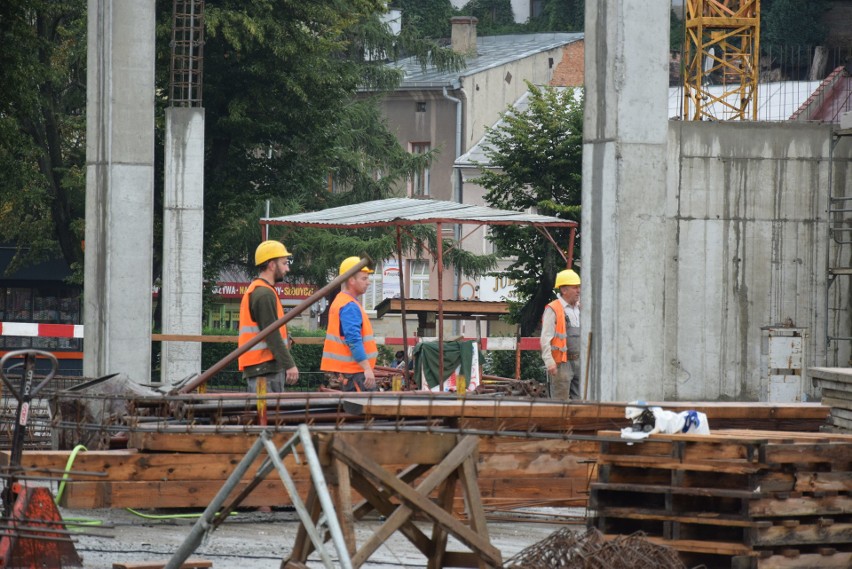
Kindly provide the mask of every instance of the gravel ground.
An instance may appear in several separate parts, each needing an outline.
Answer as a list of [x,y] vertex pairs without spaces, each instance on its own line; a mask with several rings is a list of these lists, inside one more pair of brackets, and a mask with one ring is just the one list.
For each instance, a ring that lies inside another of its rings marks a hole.
[[[111,569],[114,562],[167,561],[186,539],[194,523],[194,519],[143,518],[125,510],[72,510],[62,509],[63,518],[68,521],[78,518],[98,520],[103,525],[86,528],[86,532],[108,536],[78,535],[76,547],[86,569]],[[215,569],[279,569],[282,558],[289,557],[298,526],[297,517],[293,511],[277,510],[270,513],[239,512],[216,530],[191,556],[211,560]],[[521,514],[521,519],[489,521],[489,531],[492,542],[502,553],[504,560],[562,528],[564,524],[546,522],[556,516],[582,516],[582,510],[560,510]],[[380,569],[395,567],[426,567],[426,558],[398,532],[375,552],[365,567]],[[363,543],[382,522],[369,520],[357,523],[356,530],[358,544]],[[315,553],[309,561],[309,567],[323,567]],[[451,539],[448,549],[462,551],[467,549]],[[166,516],[170,512],[144,511],[146,515]],[[428,524],[418,524],[429,536]],[[577,531],[584,531],[584,526],[577,525]]]

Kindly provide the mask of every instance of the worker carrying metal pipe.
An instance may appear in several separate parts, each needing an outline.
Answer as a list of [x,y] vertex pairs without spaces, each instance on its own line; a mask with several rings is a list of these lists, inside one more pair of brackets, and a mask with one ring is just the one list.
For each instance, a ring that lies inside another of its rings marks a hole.
[[[289,271],[292,255],[280,241],[269,240],[261,243],[255,251],[255,263],[259,275],[252,281],[241,300],[238,345],[242,346],[257,335],[262,330],[283,316],[283,309],[273,284],[283,281],[285,276]],[[280,334],[273,333],[238,357],[238,367],[247,383],[249,392],[265,395],[266,391],[277,392],[284,391],[284,385],[295,385],[299,378],[299,371],[289,349],[289,340],[286,324],[279,328]]]
[[546,367],[551,398],[563,400],[572,399],[580,399],[580,319],[579,304],[581,279],[575,271],[569,269],[558,272],[554,284],[558,297],[546,306],[542,315],[541,344],[541,355]]
[[[365,293],[370,283],[369,275],[375,272],[366,266],[341,284],[341,290],[336,296],[329,309],[328,324],[321,363],[321,370],[337,374],[344,391],[376,391],[377,387],[374,372],[378,351],[370,320],[357,298]],[[354,256],[345,259],[340,265],[339,274],[343,274],[360,262],[361,258]]]

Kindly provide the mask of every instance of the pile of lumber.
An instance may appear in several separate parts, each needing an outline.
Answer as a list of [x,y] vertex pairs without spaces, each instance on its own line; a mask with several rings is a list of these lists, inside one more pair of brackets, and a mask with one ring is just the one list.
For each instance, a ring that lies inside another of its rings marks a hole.
[[822,404],[831,408],[829,423],[838,430],[852,431],[852,368],[828,368],[816,367],[808,370],[815,387],[819,388],[821,392]]
[[[585,506],[599,444],[598,430],[625,427],[624,403],[560,403],[542,400],[402,394],[359,395],[320,393],[285,393],[268,400],[269,431],[279,446],[289,439],[299,423],[307,423],[312,430],[419,431],[453,435],[460,430],[480,436],[479,486],[486,508],[511,508],[535,506]],[[255,400],[246,393],[194,395],[164,398],[137,398],[127,408],[137,414],[128,418],[126,448],[80,453],[71,469],[75,471],[62,496],[62,505],[75,508],[205,508],[264,428],[254,425]],[[712,427],[756,426],[767,429],[815,429],[826,420],[827,408],[817,404],[664,403],[668,409],[695,408],[708,414]],[[251,493],[244,506],[285,506],[291,503],[280,481],[273,475]],[[65,467],[69,451],[26,451],[22,466],[56,472]],[[289,458],[286,463],[299,487],[306,493],[309,483],[308,469]],[[248,472],[244,488],[260,464]],[[83,472],[102,473],[87,477]]]
[[688,567],[702,564],[709,568],[742,569],[852,568],[852,435],[734,430],[718,430],[709,435],[654,435],[643,441],[602,441],[598,458],[598,480],[590,485],[590,507],[594,515],[588,523],[610,537],[642,531],[653,541],[676,549]]
[[[79,453],[72,467],[74,472],[61,497],[61,506],[77,509],[104,508],[204,508],[218,492],[233,469],[255,441],[259,430],[255,428],[227,431],[199,426],[193,433],[178,433],[146,428],[134,431],[130,436],[131,449]],[[591,441],[505,437],[481,437],[478,481],[484,504],[493,508],[514,508],[540,505],[557,506],[582,506],[586,503],[588,482],[593,473],[593,458],[597,445]],[[245,507],[290,505],[290,498],[274,472],[242,502]],[[23,453],[22,466],[33,469],[52,470],[64,468],[69,451],[27,451]],[[304,499],[310,484],[308,465],[297,464],[290,454],[284,461]],[[260,465],[259,459],[234,493],[241,491],[248,483]],[[280,446],[289,439],[291,433],[276,433],[274,442]],[[403,457],[398,457],[399,463],[382,464],[389,469],[406,467]],[[0,458],[5,464],[9,453],[1,453]],[[376,430],[375,436],[380,438],[383,433]]]

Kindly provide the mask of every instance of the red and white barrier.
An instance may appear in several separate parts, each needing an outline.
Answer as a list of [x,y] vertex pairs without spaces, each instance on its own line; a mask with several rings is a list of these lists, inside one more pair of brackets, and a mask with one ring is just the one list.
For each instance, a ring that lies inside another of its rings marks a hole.
[[83,325],[58,324],[36,323],[4,322],[0,322],[0,336],[44,337],[75,338],[83,338]]
[[[486,351],[505,350],[517,350],[519,342],[517,338],[513,337],[487,337],[481,339],[481,349]],[[540,350],[540,339],[537,337],[522,337],[520,340],[520,350]],[[403,346],[403,337],[383,337],[377,336],[376,340],[378,344]],[[410,347],[422,341],[437,341],[438,337],[427,337],[407,337],[407,343]],[[466,338],[462,339],[476,341],[476,338]]]
[[[0,336],[43,337],[76,338],[84,338],[84,325],[32,323],[6,322],[0,322]],[[481,350],[516,350],[520,341],[520,350],[540,350],[540,342],[538,337],[524,337],[519,339],[514,337],[487,337],[481,339]],[[400,346],[404,345],[402,337],[386,337],[376,336],[377,343],[383,345]],[[407,337],[407,345],[412,346],[422,341],[437,341],[437,337]],[[476,338],[462,338],[466,340],[476,340]],[[323,341],[318,338],[317,343]]]

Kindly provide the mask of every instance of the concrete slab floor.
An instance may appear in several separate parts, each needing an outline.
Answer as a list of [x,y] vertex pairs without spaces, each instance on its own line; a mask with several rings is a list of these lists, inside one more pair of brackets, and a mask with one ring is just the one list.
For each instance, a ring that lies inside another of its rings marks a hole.
[[[111,569],[114,562],[167,561],[183,542],[194,524],[194,519],[178,518],[143,518],[125,510],[62,510],[63,519],[70,522],[79,518],[97,520],[104,525],[85,528],[86,532],[101,534],[112,537],[76,536],[76,546],[86,569]],[[298,526],[295,511],[277,510],[270,513],[240,511],[211,534],[192,556],[211,560],[215,569],[279,569],[283,557],[289,556]],[[583,509],[559,509],[548,512],[537,512],[528,516],[520,515],[522,520],[505,518],[488,523],[492,542],[502,553],[504,560],[566,526],[564,520],[583,517]],[[375,569],[407,567],[417,568],[426,566],[426,559],[405,537],[396,533],[375,553],[364,567]],[[382,523],[378,520],[367,520],[356,525],[356,534],[359,545]],[[451,537],[448,550],[468,551]],[[323,567],[315,553],[309,560],[309,567]],[[145,515],[167,516],[178,512],[144,511]],[[575,522],[577,531],[585,531],[584,525]],[[427,523],[418,524],[429,535]]]

